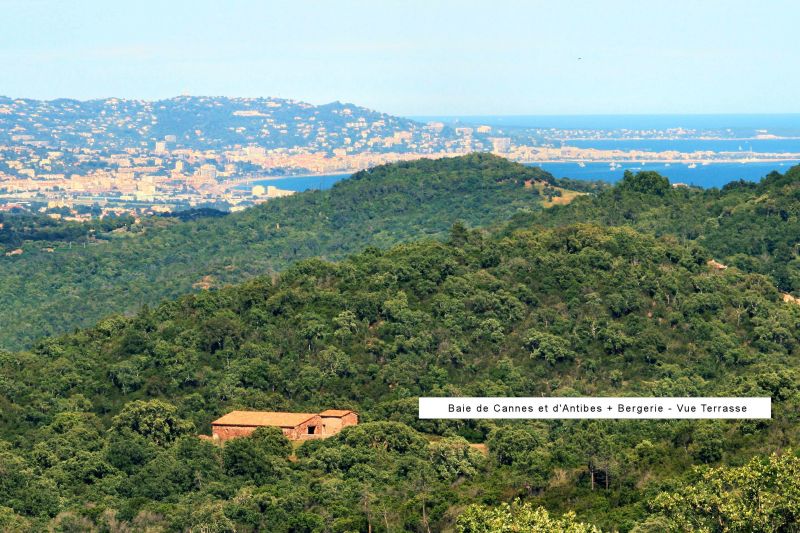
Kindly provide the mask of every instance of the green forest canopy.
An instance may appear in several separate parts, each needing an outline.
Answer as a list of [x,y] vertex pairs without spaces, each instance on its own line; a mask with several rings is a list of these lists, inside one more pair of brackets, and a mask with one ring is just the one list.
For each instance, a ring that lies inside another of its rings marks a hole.
[[[194,294],[142,310],[133,317],[110,316],[89,329],[37,342],[31,351],[0,354],[0,471],[14,474],[0,477],[0,522],[6,528],[85,530],[123,524],[135,529],[167,530],[268,531],[488,531],[497,523],[630,531],[684,530],[687,523],[713,531],[777,530],[797,521],[797,477],[772,475],[777,471],[797,472],[797,460],[786,448],[797,444],[800,373],[797,366],[800,306],[783,301],[771,278],[732,267],[722,272],[706,265],[710,255],[698,245],[585,223],[546,230],[535,226],[494,234],[470,230],[457,223],[445,242],[423,240],[382,250],[372,247],[339,263],[303,260],[276,277],[262,276],[236,286]],[[773,419],[765,421],[547,421],[523,423],[416,419],[416,398],[421,395],[537,396],[542,395],[732,395],[773,397]],[[315,412],[330,407],[356,409],[364,422],[329,439],[301,444],[291,461],[284,437],[270,430],[219,447],[196,438],[219,415],[235,408]],[[757,515],[732,503],[743,494],[758,494],[771,505]],[[527,502],[510,508],[495,507],[516,497]],[[468,443],[486,443],[488,457]]]
[[[539,209],[542,202],[538,187],[526,187],[526,182],[556,184],[554,177],[539,169],[526,167],[488,154],[474,154],[462,157],[391,164],[359,172],[326,191],[312,191],[270,201],[262,205],[221,218],[205,218],[185,222],[159,217],[145,218],[143,225],[129,225],[103,234],[98,223],[81,231],[97,230],[88,244],[36,240],[24,246],[24,254],[0,259],[0,346],[18,348],[37,338],[90,325],[110,313],[131,313],[144,305],[179,296],[201,287],[218,286],[281,270],[296,260],[311,257],[340,259],[369,245],[384,247],[417,238],[442,238],[454,221],[461,220],[474,227],[508,219],[517,211]],[[60,236],[57,241],[73,240],[75,228],[68,224],[60,234],[41,221],[34,229],[11,225],[0,231],[0,246],[17,247],[21,237],[38,238],[49,235]]]
[[654,172],[626,173],[623,179],[614,187],[595,195],[579,197],[567,206],[557,206],[544,212],[517,215],[517,224],[525,227],[534,223],[552,227],[579,222],[588,222],[613,226],[626,225],[653,235],[673,235],[684,242],[692,241],[703,246],[719,261],[746,271],[767,274],[773,279],[780,290],[800,295],[800,166],[795,166],[783,174],[772,172],[758,183],[739,181],[730,183],[721,189],[715,188],[704,190],[693,187],[671,187],[666,179]]
[[[303,193],[222,218],[203,218],[182,223],[158,217],[112,232],[90,227],[93,238],[87,247],[40,240],[52,235],[56,241],[86,234],[86,228],[45,226],[27,232],[10,225],[7,232],[0,231],[0,242],[16,247],[25,236],[36,241],[26,243],[24,255],[0,258],[0,346],[19,349],[37,338],[92,324],[109,313],[131,313],[144,304],[153,304],[200,288],[242,281],[256,275],[279,271],[298,259],[318,256],[335,261],[371,245],[383,247],[417,238],[441,238],[452,223],[459,219],[471,226],[499,225],[515,216],[511,229],[536,224],[552,227],[579,222],[629,226],[654,235],[672,234],[683,242],[694,241],[706,248],[715,259],[746,271],[768,274],[782,291],[800,295],[798,241],[800,234],[800,167],[791,168],[786,174],[772,173],[759,183],[734,182],[721,189],[670,187],[666,179],[652,172],[627,175],[616,187],[606,189],[572,180],[554,180],[549,174],[483,153],[464,157],[393,164],[358,173],[328,191]],[[559,194],[554,185],[575,189],[582,186],[594,194],[582,196],[566,206],[540,210],[542,194]],[[526,188],[523,183],[531,178],[547,186]],[[119,220],[106,223],[117,227]],[[54,254],[42,251],[54,247]]]

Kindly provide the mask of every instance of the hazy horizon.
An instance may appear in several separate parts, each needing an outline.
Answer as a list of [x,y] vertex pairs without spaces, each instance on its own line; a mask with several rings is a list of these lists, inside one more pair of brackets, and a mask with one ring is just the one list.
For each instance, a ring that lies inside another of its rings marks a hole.
[[508,1],[496,3],[442,1],[433,4],[416,0],[397,5],[348,0],[334,4],[236,1],[223,5],[207,0],[127,3],[111,6],[102,1],[6,0],[3,5],[6,28],[0,38],[1,93],[36,99],[120,97],[155,100],[185,93],[236,96],[270,95],[318,104],[340,100],[402,116],[447,115],[532,115],[769,114],[800,113],[794,92],[800,73],[791,67],[800,53],[800,45],[792,37],[800,5],[786,1],[771,3],[769,9],[753,1],[699,3],[681,0],[665,5],[645,5],[628,0],[599,3],[581,2],[559,5],[543,2]]
[[[787,112],[775,111],[773,112],[717,112],[713,113],[697,112],[674,112],[652,113],[648,112],[626,113],[595,113],[591,112],[581,113],[526,113],[496,113],[492,112],[478,113],[447,113],[398,114],[396,115],[411,119],[426,119],[480,117],[536,117],[540,116],[553,117],[621,117],[628,116],[635,117],[658,116],[706,116],[710,117],[719,116],[800,116],[800,111],[791,111]],[[366,107],[374,111],[396,114],[378,108],[368,107],[356,101],[337,99],[326,101],[316,101],[304,100],[287,96],[279,96],[268,94],[247,96],[231,94],[221,94],[187,93],[168,95],[163,97],[153,98],[130,96],[109,95],[85,98],[61,96],[53,97],[37,97],[21,94],[12,94],[0,93],[0,98],[7,98],[13,100],[30,100],[51,102],[62,100],[72,100],[81,102],[102,101],[112,99],[151,102],[163,101],[180,98],[216,98],[239,99],[277,99],[300,102],[320,106],[329,105],[337,103],[362,107]]]
[[733,112],[706,113],[702,112],[687,113],[677,112],[653,113],[644,112],[638,113],[491,113],[455,113],[451,114],[437,113],[415,114],[401,114],[391,113],[379,108],[368,107],[356,101],[336,100],[315,102],[293,98],[266,94],[262,95],[245,96],[214,94],[188,94],[184,93],[158,98],[151,98],[111,95],[88,98],[58,97],[46,98],[40,98],[23,95],[0,94],[0,98],[8,98],[14,100],[30,100],[51,102],[62,100],[72,100],[82,102],[100,101],[115,99],[135,101],[154,102],[169,100],[183,97],[192,98],[264,99],[272,98],[306,103],[318,106],[330,105],[337,103],[362,107],[375,111],[395,115],[413,120],[467,119],[476,118],[503,118],[540,117],[598,117],[675,117],[679,116],[696,117],[755,117],[770,116],[779,117],[796,116],[800,117],[800,112],[751,112],[747,113]]

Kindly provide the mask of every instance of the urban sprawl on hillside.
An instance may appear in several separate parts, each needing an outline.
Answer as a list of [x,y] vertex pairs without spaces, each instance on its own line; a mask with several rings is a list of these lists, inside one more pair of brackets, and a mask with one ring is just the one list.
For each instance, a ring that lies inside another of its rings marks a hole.
[[[671,161],[693,163],[743,160],[742,152],[606,150],[568,146],[569,140],[609,138],[624,139],[668,139],[724,137],[733,133],[697,131],[689,129],[600,131],[596,130],[506,127],[433,121],[423,123],[337,102],[321,106],[275,98],[181,97],[156,102],[112,98],[92,101],[60,100],[46,101],[0,98],[0,210],[21,209],[46,213],[55,218],[81,220],[98,216],[166,212],[201,206],[219,207],[233,211],[293,192],[269,185],[252,184],[279,177],[347,173],[389,162],[460,155],[474,151],[490,151],[519,162]],[[798,159],[799,154],[759,154],[759,159],[782,160]]]

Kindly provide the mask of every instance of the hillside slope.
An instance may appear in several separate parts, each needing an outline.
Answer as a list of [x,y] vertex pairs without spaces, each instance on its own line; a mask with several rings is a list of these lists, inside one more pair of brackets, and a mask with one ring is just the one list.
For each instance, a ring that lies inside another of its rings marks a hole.
[[[581,519],[624,531],[650,520],[665,527],[651,501],[661,491],[679,490],[694,465],[743,464],[750,456],[797,445],[800,374],[798,370],[800,306],[785,302],[766,276],[709,268],[704,250],[622,229],[582,225],[493,236],[455,225],[447,242],[422,241],[382,251],[372,248],[337,264],[314,260],[300,262],[275,277],[260,277],[233,287],[191,295],[142,311],[132,318],[108,317],[92,328],[38,343],[31,352],[3,353],[0,359],[0,471],[15,473],[0,482],[5,519],[36,528],[77,524],[74,528],[108,527],[111,519],[137,529],[178,530],[360,531],[445,530],[467,503],[495,504],[519,496],[558,512],[576,510]],[[564,421],[517,423],[417,420],[417,395],[578,395],[732,395],[773,397],[772,421]],[[330,407],[358,409],[364,423],[328,440],[304,444],[290,462],[288,445],[272,433],[219,448],[192,436],[220,414],[235,408],[313,412]],[[488,444],[488,459],[475,452],[461,437]]]
[[567,206],[558,206],[541,213],[520,216],[510,228],[539,224],[552,227],[579,222],[590,222],[610,226],[627,225],[647,233],[658,235],[673,235],[683,241],[692,241],[703,246],[720,262],[748,271],[769,275],[783,292],[800,293],[800,167],[796,165],[784,174],[773,172],[757,183],[740,181],[731,183],[720,189],[701,190],[696,188],[672,187],[666,179],[653,172],[644,172],[636,176],[630,173],[614,187],[597,195],[578,198]]
[[[352,127],[353,123],[369,126],[371,134],[383,137],[402,131],[410,132],[412,142],[418,142],[424,133],[429,138],[436,133],[425,129],[423,124],[350,104],[336,102],[320,105],[278,98],[245,98],[182,96],[156,101],[113,98],[83,101],[70,99],[45,100],[15,99],[0,96],[0,143],[19,142],[19,135],[24,134],[39,142],[46,142],[50,148],[66,149],[87,146],[86,138],[91,136],[93,149],[118,150],[143,147],[172,135],[175,139],[173,146],[199,150],[222,149],[255,144],[265,148],[304,148],[329,152],[343,143],[337,137],[354,136],[361,131]],[[317,135],[317,129],[334,135]],[[394,150],[403,150],[411,147],[398,145]],[[309,134],[309,126],[313,126],[314,134]]]
[[[540,208],[541,198],[536,187],[525,187],[526,180],[550,182],[554,179],[547,173],[486,154],[475,154],[463,157],[388,165],[361,172],[336,184],[331,190],[301,193],[292,197],[272,200],[263,205],[222,218],[209,218],[182,223],[157,218],[123,233],[113,232],[89,247],[41,243],[30,245],[22,256],[0,257],[0,346],[19,347],[33,339],[92,324],[105,315],[126,312],[198,289],[243,280],[253,275],[277,271],[299,259],[317,256],[329,259],[341,258],[368,245],[384,247],[417,237],[441,237],[456,219],[471,225],[483,225],[510,218],[516,211]],[[55,247],[54,254],[41,251],[45,246]]]

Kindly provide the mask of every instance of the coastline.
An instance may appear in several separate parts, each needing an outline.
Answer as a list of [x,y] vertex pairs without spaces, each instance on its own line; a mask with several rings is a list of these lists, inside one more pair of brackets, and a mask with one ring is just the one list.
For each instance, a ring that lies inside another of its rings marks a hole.
[[792,157],[770,158],[714,159],[692,158],[683,159],[669,158],[646,158],[648,159],[620,158],[584,159],[579,158],[563,159],[549,159],[545,160],[539,159],[513,160],[523,164],[535,164],[540,163],[549,164],[566,163],[577,164],[581,163],[588,164],[602,164],[621,163],[632,164],[636,163],[659,164],[694,164],[706,166],[716,164],[748,164],[753,163],[758,164],[775,162],[780,163],[800,161],[800,153]]
[[332,177],[349,176],[363,169],[358,169],[351,171],[343,172],[321,173],[307,173],[278,176],[270,175],[259,177],[255,176],[235,179],[221,182],[218,186],[226,190],[249,184],[271,181],[279,181],[289,179],[318,178],[319,177]]
[[[547,164],[662,164],[693,164],[701,166],[706,166],[720,164],[758,164],[796,162],[800,161],[800,154],[791,154],[795,157],[766,158],[713,159],[693,158],[660,158],[646,159],[624,158],[607,158],[595,159],[575,158],[553,159],[510,159],[515,162],[526,165]],[[287,180],[285,179],[348,176],[365,169],[361,168],[355,168],[351,170],[345,171],[294,174],[277,176],[273,175],[245,177],[223,182],[219,185],[227,187],[243,185],[256,182]],[[465,154],[453,154],[449,157],[457,157]]]

